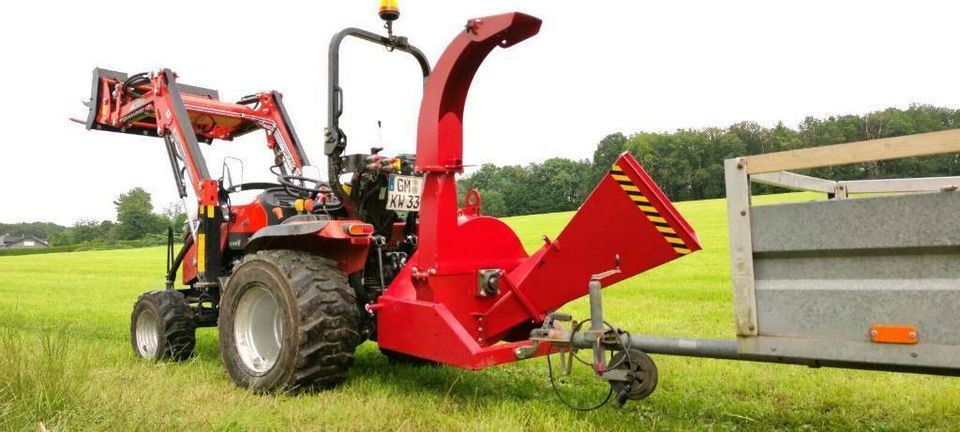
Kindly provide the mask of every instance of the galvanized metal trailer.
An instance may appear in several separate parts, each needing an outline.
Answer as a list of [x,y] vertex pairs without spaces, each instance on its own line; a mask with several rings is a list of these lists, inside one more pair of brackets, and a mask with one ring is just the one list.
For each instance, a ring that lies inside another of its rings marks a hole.
[[[960,211],[960,177],[836,181],[795,174],[792,170],[911,157],[960,152],[960,129],[736,158],[725,161],[736,340],[679,339],[620,334],[621,342],[648,353],[808,365],[951,375],[960,375],[960,226],[956,221]],[[829,200],[758,206],[751,205],[751,183],[761,183],[796,190],[827,193]],[[586,332],[569,335],[573,347],[594,347],[597,335]],[[884,195],[859,199],[847,199],[857,193],[878,193]],[[591,304],[600,305],[600,290],[591,290]],[[602,319],[601,308],[591,311]]]

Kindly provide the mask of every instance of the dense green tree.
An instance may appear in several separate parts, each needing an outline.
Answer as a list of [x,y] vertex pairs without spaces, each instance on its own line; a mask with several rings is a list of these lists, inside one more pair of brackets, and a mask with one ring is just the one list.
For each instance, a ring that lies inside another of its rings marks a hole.
[[626,150],[627,142],[627,138],[620,132],[616,132],[605,137],[598,143],[592,159],[593,165],[591,169],[591,174],[588,178],[589,182],[595,184],[605,174],[620,155]]
[[81,219],[74,224],[72,228],[73,234],[72,240],[75,242],[80,242],[91,241],[105,238],[101,223],[90,219]]
[[47,239],[48,244],[52,246],[63,246],[75,244],[77,242],[74,240],[73,231],[70,229],[62,229],[64,230],[57,231],[51,234]]
[[562,158],[547,159],[543,164],[533,164],[529,167],[530,175],[530,181],[528,194],[531,198],[529,213],[544,213],[570,210],[580,205],[588,192],[587,186],[591,164],[586,161],[573,161]]
[[481,211],[483,215],[493,216],[498,217],[507,215],[507,208],[504,202],[503,196],[500,192],[492,190],[485,190],[480,191],[482,204]]
[[120,195],[114,203],[116,207],[118,224],[116,230],[118,239],[123,240],[139,239],[149,234],[160,234],[165,230],[166,226],[163,216],[153,214],[153,207],[150,194],[141,188],[137,187],[124,194]]

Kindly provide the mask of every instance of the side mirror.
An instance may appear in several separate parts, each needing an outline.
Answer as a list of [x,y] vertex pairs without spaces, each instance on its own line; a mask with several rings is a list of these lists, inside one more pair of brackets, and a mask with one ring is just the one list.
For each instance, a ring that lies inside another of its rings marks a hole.
[[[225,190],[232,191],[239,191],[243,183],[243,161],[237,158],[228,156],[223,159],[221,175],[220,180]],[[240,173],[235,182],[233,173]]]

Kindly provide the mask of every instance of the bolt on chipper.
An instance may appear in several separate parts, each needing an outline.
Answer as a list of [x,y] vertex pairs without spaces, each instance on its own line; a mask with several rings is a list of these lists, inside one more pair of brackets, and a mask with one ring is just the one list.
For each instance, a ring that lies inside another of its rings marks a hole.
[[[647,353],[960,376],[960,342],[954,308],[960,299],[956,261],[960,232],[938,224],[960,212],[959,177],[836,182],[785,171],[960,151],[960,129],[733,159],[725,163],[737,340],[699,340],[632,335],[604,321],[601,288],[701,249],[695,233],[633,157],[626,152],[618,158],[556,239],[545,238],[542,248],[528,255],[513,231],[499,219],[483,216],[480,193],[470,190],[459,208],[455,177],[464,171],[462,121],[467,91],[480,64],[496,47],[508,48],[538,33],[541,20],[518,12],[469,20],[432,67],[421,51],[392,30],[399,13],[394,1],[383,1],[380,11],[387,35],[349,27],[333,36],[328,50],[328,115],[324,148],[328,166],[328,180],[307,174],[311,165],[277,91],[259,92],[232,103],[221,100],[217,91],[180,83],[170,69],[132,75],[95,68],[86,128],[163,138],[180,198],[197,202],[178,253],[170,229],[164,289],[145,293],[136,301],[130,323],[133,352],[142,358],[182,360],[193,354],[196,328],[217,326],[223,363],[234,382],[255,392],[329,387],[344,381],[359,343],[371,339],[391,362],[437,363],[473,370],[546,355],[552,384],[551,354],[559,354],[561,371],[569,373],[575,359],[587,363],[611,388],[603,402],[621,404],[648,396],[657,388],[657,368]],[[411,55],[421,68],[423,89],[415,155],[384,156],[380,147],[362,154],[346,154],[347,136],[339,124],[345,95],[339,84],[339,46],[348,36]],[[264,131],[275,182],[235,183],[225,162],[220,179],[212,177],[200,147],[215,140],[227,141],[258,130]],[[829,201],[752,208],[750,202],[750,182],[828,193]],[[579,323],[557,309],[582,296],[589,296],[590,316]],[[238,204],[230,199],[245,191],[257,191],[252,203]],[[888,194],[880,198],[845,201],[854,192]],[[589,362],[575,355],[578,350],[593,351]]]

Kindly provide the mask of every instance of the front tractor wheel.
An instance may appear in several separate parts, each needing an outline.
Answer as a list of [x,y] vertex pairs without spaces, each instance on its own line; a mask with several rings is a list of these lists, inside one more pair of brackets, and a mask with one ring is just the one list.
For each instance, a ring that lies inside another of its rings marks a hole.
[[219,337],[222,359],[229,374],[237,385],[261,392],[333,386],[343,381],[353,362],[355,348],[362,340],[360,335],[361,319],[354,290],[349,286],[346,276],[329,260],[303,252],[284,250],[271,250],[249,255],[237,266],[229,280],[220,304]]
[[151,360],[171,359],[176,361],[185,360],[192,355],[195,344],[195,324],[190,307],[182,293],[172,290],[157,290],[142,294],[135,304],[131,319],[131,342],[134,353],[139,357]]

